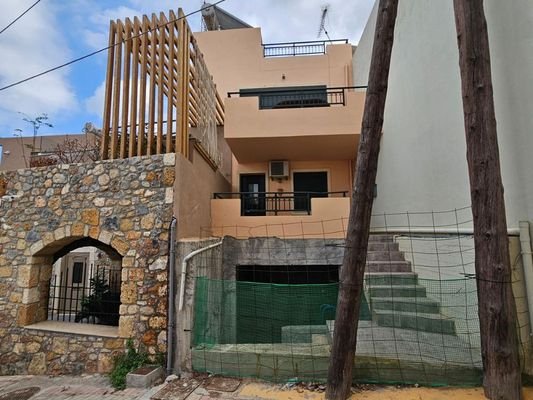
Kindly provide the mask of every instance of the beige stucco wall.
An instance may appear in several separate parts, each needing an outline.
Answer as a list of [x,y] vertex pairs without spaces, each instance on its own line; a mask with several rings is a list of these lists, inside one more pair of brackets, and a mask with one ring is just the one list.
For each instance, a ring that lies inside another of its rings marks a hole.
[[357,151],[358,140],[360,133],[365,97],[365,92],[345,91],[346,106],[339,105],[328,107],[318,107],[263,110],[259,109],[258,97],[226,98],[226,117],[225,136],[237,159],[242,162],[278,159],[347,159],[354,158]]
[[178,238],[200,237],[205,236],[204,229],[209,229],[211,225],[210,204],[214,192],[223,192],[231,190],[229,182],[219,170],[215,171],[211,167],[193,147],[191,149],[192,154],[191,160],[187,159],[180,154],[176,154],[176,170],[174,208],[174,214],[177,218],[178,234]]
[[232,191],[236,192],[240,191],[239,184],[239,174],[261,173],[265,173],[266,181],[265,189],[269,192],[279,192],[277,191],[289,192],[293,192],[293,181],[292,176],[294,172],[326,171],[328,174],[328,188],[330,192],[350,191],[352,178],[351,169],[352,162],[348,160],[341,160],[337,161],[289,161],[289,165],[290,175],[288,179],[278,180],[272,180],[268,178],[268,162],[237,164],[235,161],[235,166],[233,170],[232,185]]
[[352,82],[352,46],[348,44],[331,45],[327,47],[326,54],[309,56],[264,58],[263,53],[261,32],[260,28],[200,32],[194,34],[197,40],[211,74],[212,74],[220,94],[225,98],[228,91],[237,91],[243,88],[251,88],[308,85],[313,84],[325,84],[329,86],[350,86]]
[[350,198],[311,198],[311,215],[299,213],[267,216],[241,216],[241,204],[239,199],[216,199],[211,201],[211,211],[213,224],[211,233],[215,236],[223,236],[228,235],[238,238],[262,237],[299,238],[344,238],[349,212]]

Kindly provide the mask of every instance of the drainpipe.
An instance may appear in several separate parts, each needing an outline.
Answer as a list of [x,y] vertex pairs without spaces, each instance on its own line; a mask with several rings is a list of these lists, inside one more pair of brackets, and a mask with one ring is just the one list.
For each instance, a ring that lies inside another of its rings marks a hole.
[[178,310],[181,311],[183,307],[184,300],[185,294],[185,282],[187,273],[187,269],[188,261],[193,257],[201,253],[216,247],[222,245],[223,239],[218,242],[210,245],[203,248],[198,249],[190,253],[183,259],[181,267],[180,292],[179,290],[179,305]]
[[175,284],[175,270],[176,248],[176,235],[177,219],[173,216],[170,226],[169,262],[168,285],[168,308],[167,345],[167,375],[172,374],[173,368],[172,369],[173,359],[174,336],[175,326],[175,312],[174,308],[175,302],[174,288]]
[[532,325],[533,321],[533,261],[529,228],[529,222],[524,221],[519,222],[521,251],[526,289],[526,295],[528,306],[530,325],[530,329],[533,329]]

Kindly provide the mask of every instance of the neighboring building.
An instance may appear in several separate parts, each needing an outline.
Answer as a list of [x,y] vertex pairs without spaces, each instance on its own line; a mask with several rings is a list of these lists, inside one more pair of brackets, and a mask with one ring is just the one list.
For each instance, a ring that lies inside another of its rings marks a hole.
[[66,151],[73,150],[79,152],[84,150],[85,154],[73,154],[65,155],[66,158],[86,162],[98,158],[98,153],[97,149],[100,138],[98,133],[84,133],[82,134],[40,135],[35,138],[35,146],[33,137],[29,136],[5,138],[0,138],[0,148],[2,153],[0,156],[0,171],[5,171],[14,170],[36,166],[48,165],[62,161],[58,157],[58,150]]
[[328,221],[337,226],[330,229],[343,236],[342,221],[348,217],[353,168],[360,132],[365,90],[352,87],[352,56],[354,48],[346,41],[263,44],[260,28],[241,28],[195,33],[196,39],[219,91],[224,96],[225,114],[224,136],[233,155],[232,193],[216,193],[212,202],[212,224],[215,235],[229,234],[238,237],[267,234],[256,231],[252,232],[250,228],[267,225],[278,226],[269,234],[282,237],[294,235],[295,222],[301,234],[320,235],[313,223]]
[[[419,0],[415,2],[400,2],[396,24],[382,139],[377,178],[377,197],[374,204],[374,213],[384,213],[452,210],[470,205],[470,193],[467,167],[458,50],[452,1]],[[484,4],[488,26],[498,137],[508,225],[512,229],[518,228],[518,221],[533,221],[533,159],[531,155],[533,148],[533,43],[533,9],[529,0],[510,1],[486,0]],[[354,82],[359,85],[367,84],[377,11],[377,2],[354,55]]]

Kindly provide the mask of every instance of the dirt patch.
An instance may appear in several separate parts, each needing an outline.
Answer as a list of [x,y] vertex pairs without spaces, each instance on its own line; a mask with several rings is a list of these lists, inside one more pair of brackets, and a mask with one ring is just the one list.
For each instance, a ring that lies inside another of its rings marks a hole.
[[203,385],[204,388],[210,391],[229,392],[233,392],[237,390],[241,383],[240,379],[233,378],[219,377],[210,377]]
[[41,390],[40,387],[27,387],[29,388],[25,388],[11,391],[7,393],[3,394],[0,395],[0,400],[26,400],[30,399],[30,398]]
[[170,382],[164,387],[151,397],[151,400],[183,400],[187,398],[203,381],[191,378],[189,379],[177,379]]

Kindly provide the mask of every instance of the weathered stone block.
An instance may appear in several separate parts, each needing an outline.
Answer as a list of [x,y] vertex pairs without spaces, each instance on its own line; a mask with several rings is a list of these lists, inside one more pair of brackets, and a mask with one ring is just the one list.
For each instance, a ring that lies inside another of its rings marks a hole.
[[137,300],[137,287],[135,282],[123,282],[121,286],[121,303],[124,304],[135,304]]
[[134,317],[132,316],[121,316],[119,320],[119,326],[118,333],[121,338],[129,338],[133,336],[134,334]]
[[77,222],[72,225],[71,232],[72,236],[83,236],[84,234],[85,225],[79,222]]
[[158,316],[154,316],[156,317],[151,317],[149,320],[149,326],[154,329],[162,329],[166,327],[166,317]]
[[24,304],[19,307],[17,318],[17,322],[19,326],[25,326],[36,322],[36,317],[39,307],[39,303],[34,303],[32,304]]
[[68,352],[68,339],[63,337],[55,337],[52,342],[52,351],[57,354],[67,354]]
[[44,353],[38,353],[34,354],[28,367],[28,372],[29,374],[38,375],[42,375],[46,373],[46,358]]
[[39,271],[37,267],[28,265],[26,266],[22,266],[18,268],[17,285],[24,288],[31,288],[37,286],[39,279]]
[[111,246],[113,247],[122,255],[126,254],[129,248],[129,246],[127,242],[123,239],[119,237],[115,237],[111,242]]
[[13,271],[12,267],[7,267],[8,266],[4,267],[0,267],[0,278],[8,278],[12,276]]
[[97,369],[98,373],[104,374],[107,373],[111,372],[111,371],[113,367],[113,358],[111,354],[105,353],[101,353],[99,356],[98,361],[98,365]]
[[38,302],[40,297],[40,293],[38,287],[33,287],[31,288],[27,288],[23,289],[22,298],[22,303],[25,304],[29,304]]
[[86,224],[95,226],[99,224],[99,213],[98,209],[92,209],[88,209],[82,210],[81,215],[81,221]]

